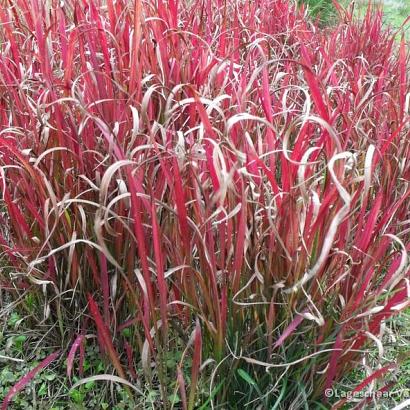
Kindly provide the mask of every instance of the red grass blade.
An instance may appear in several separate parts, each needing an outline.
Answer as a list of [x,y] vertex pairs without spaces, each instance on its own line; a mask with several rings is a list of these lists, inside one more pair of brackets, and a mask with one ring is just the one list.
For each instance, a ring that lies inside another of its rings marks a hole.
[[182,370],[180,366],[177,366],[177,378],[178,386],[181,398],[182,406],[183,410],[188,410],[188,406],[186,393],[186,389],[185,382]]
[[48,356],[38,365],[34,369],[30,371],[24,376],[9,390],[4,399],[2,403],[1,410],[7,410],[13,397],[22,390],[23,390],[26,385],[41,371],[48,366],[60,355],[60,351],[58,351],[53,353]]
[[91,294],[88,294],[88,298],[89,308],[91,314],[95,321],[100,338],[103,345],[104,350],[107,351],[113,365],[121,378],[126,379],[125,373],[120,362],[118,354],[112,342],[112,338],[108,329],[100,313],[96,303],[93,298]]
[[156,207],[153,201],[151,214],[152,216],[152,222],[153,238],[156,267],[157,278],[158,284],[158,288],[160,299],[160,312],[162,324],[162,328],[164,335],[166,341],[168,330],[167,309],[167,305],[168,291],[167,286],[164,275],[164,267],[163,252],[161,248],[161,238],[157,218],[156,211]]
[[289,325],[283,332],[276,342],[275,343],[273,347],[275,349],[281,346],[285,341],[297,328],[304,319],[305,318],[301,315],[296,315],[296,316]]
[[[354,397],[354,393],[358,393],[359,392],[373,381],[382,377],[388,372],[392,370],[397,367],[397,365],[392,363],[390,363],[390,364],[381,368],[374,372],[369,376],[364,379],[356,388],[352,390],[350,394]],[[332,409],[339,409],[347,400],[347,398],[343,398],[343,399],[339,401],[332,406]]]
[[83,342],[84,340],[84,335],[80,334],[81,335],[78,335],[71,347],[69,353],[67,357],[67,376],[70,380],[71,378],[71,374],[73,366],[73,364],[77,350]]

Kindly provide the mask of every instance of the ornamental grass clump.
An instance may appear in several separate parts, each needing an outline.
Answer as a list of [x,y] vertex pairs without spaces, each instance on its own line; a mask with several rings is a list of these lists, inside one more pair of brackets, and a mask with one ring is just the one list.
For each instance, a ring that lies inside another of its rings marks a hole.
[[[409,265],[410,225],[409,51],[403,36],[382,27],[381,13],[367,14],[362,22],[352,20],[351,13],[339,7],[340,21],[333,28],[319,29],[290,0],[102,1],[8,0],[0,10],[0,98],[1,286],[14,308],[26,313],[25,295],[32,295],[31,327],[52,325],[53,342],[63,353],[45,359],[44,366],[58,362],[69,378],[83,375],[123,383],[136,404],[147,391],[157,390],[154,408],[281,408],[327,403],[324,393],[353,369],[364,364],[368,375],[356,388],[384,389],[389,382],[387,376],[399,365],[380,359],[369,365],[365,352],[371,345],[383,350],[382,337],[386,320],[410,305]],[[98,343],[101,355],[111,366],[110,375],[84,374],[85,346]],[[4,409],[25,382],[5,397]]]

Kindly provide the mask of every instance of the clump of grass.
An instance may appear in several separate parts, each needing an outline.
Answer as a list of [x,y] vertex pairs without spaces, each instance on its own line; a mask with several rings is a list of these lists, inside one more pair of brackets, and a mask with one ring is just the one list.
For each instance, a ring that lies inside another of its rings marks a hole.
[[[73,390],[89,382],[120,384],[135,404],[149,391],[149,405],[160,408],[206,409],[213,406],[264,408],[295,408],[325,404],[324,389],[333,387],[363,359],[368,345],[381,343],[382,324],[409,305],[409,207],[409,55],[403,39],[397,54],[392,33],[382,30],[381,12],[355,23],[347,12],[337,26],[322,31],[288,0],[177,2],[75,1],[49,2],[14,0],[0,14],[0,105],[0,184],[3,206],[1,240],[3,267],[0,282],[9,301],[2,309],[23,312],[30,327],[48,326],[55,347],[30,377],[17,382],[19,390],[49,364],[66,361],[67,379],[77,377]],[[87,347],[97,345],[111,371],[86,377],[83,370]],[[378,386],[397,364],[382,359],[367,377],[359,381],[357,389]],[[4,403],[11,402],[17,391],[10,391]]]

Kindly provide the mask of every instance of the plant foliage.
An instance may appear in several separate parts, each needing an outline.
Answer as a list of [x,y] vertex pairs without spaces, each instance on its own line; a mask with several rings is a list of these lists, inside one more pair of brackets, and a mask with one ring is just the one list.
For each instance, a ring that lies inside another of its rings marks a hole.
[[[0,10],[0,96],[1,288],[21,311],[30,311],[32,325],[54,325],[55,342],[64,352],[68,375],[81,376],[86,344],[98,342],[101,355],[113,365],[112,383],[119,381],[132,398],[149,384],[152,404],[159,408],[207,408],[215,405],[288,408],[326,401],[323,393],[365,358],[363,351],[370,344],[379,344],[385,321],[409,305],[409,272],[410,226],[409,51],[403,38],[397,50],[394,32],[382,29],[382,13],[367,14],[362,22],[352,21],[351,12],[338,6],[340,23],[322,31],[288,0],[196,0],[192,1],[8,0]],[[385,377],[397,364],[380,362],[358,385],[359,390]],[[44,367],[57,357],[55,353],[38,366]],[[14,391],[20,390],[25,382],[18,382]]]

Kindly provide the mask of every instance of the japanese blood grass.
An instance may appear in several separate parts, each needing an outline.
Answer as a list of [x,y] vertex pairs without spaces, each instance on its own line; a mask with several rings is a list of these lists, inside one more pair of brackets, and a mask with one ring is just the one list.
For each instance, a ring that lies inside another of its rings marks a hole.
[[[111,362],[116,379],[160,392],[155,407],[173,408],[177,396],[183,409],[218,407],[298,408],[327,402],[323,393],[364,360],[367,347],[378,341],[384,321],[409,305],[409,263],[410,235],[409,52],[403,39],[397,51],[393,33],[381,30],[382,14],[367,15],[363,22],[353,22],[348,12],[333,29],[320,30],[287,0],[221,1],[67,1],[11,0],[0,11],[0,116],[1,190],[3,206],[1,240],[3,265],[0,282],[20,310],[26,307],[19,297],[25,291],[35,296],[38,310],[31,313],[32,325],[58,323],[60,332],[54,336],[65,353],[68,376],[83,374],[84,344],[98,339],[101,355]],[[357,388],[382,388],[386,374],[398,366],[382,359]]]

